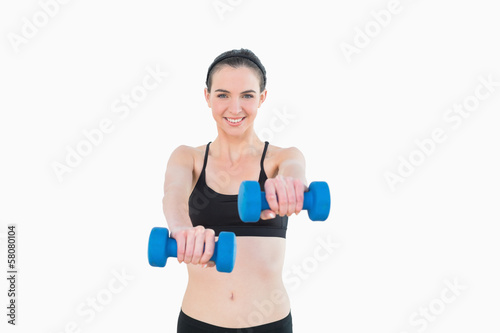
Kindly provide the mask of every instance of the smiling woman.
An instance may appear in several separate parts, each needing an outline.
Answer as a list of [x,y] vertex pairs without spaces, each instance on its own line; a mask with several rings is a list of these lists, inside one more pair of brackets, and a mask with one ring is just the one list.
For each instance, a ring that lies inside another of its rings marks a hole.
[[231,87],[231,90],[219,88],[215,89],[213,93],[209,92],[208,87],[205,91],[205,97],[209,107],[212,109],[213,116],[216,122],[219,127],[227,125],[231,127],[237,127],[238,129],[231,132],[231,134],[241,130],[246,131],[253,126],[253,122],[256,116],[257,110],[265,100],[267,94],[266,90],[259,93],[252,89],[246,87],[259,85],[253,70],[245,67],[235,68],[229,66],[225,66],[217,72],[217,84],[224,87]]
[[[306,181],[304,157],[298,149],[277,147],[261,141],[254,130],[254,121],[260,107],[267,97],[265,68],[255,54],[248,50],[242,49],[225,52],[216,58],[208,70],[204,95],[216,123],[218,135],[213,142],[197,147],[180,146],[172,153],[167,166],[164,189],[164,213],[173,238],[177,241],[177,261],[187,263],[189,278],[179,317],[177,332],[183,333],[210,332],[267,332],[288,333],[292,332],[290,304],[282,279],[288,216],[299,213],[302,208]],[[270,209],[264,210],[258,223],[243,223],[238,214],[237,195],[240,184],[246,180],[258,180],[261,190],[265,192]],[[216,239],[221,231],[234,232],[237,240],[237,255],[233,271],[229,274],[222,274],[213,269],[214,263],[210,261]]]

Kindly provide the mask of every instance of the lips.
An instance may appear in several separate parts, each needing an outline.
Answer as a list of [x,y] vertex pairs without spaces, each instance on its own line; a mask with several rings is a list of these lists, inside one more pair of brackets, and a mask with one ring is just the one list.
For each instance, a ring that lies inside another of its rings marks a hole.
[[231,126],[238,126],[244,121],[245,117],[235,118],[230,118],[224,117],[225,121]]

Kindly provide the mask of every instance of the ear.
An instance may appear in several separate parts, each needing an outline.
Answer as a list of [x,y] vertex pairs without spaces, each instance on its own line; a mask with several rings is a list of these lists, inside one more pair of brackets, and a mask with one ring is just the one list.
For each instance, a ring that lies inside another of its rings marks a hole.
[[267,90],[265,90],[260,94],[259,99],[259,103],[258,108],[260,108],[260,107],[265,100],[266,100],[267,94]]
[[210,98],[210,94],[207,89],[206,87],[204,90],[204,94],[208,107],[211,108]]

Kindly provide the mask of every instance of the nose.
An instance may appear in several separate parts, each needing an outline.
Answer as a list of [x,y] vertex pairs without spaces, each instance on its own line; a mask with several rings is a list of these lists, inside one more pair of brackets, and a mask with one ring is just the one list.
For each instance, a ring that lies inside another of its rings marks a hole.
[[229,108],[230,113],[237,115],[238,114],[242,111],[241,104],[239,98],[236,98],[232,100],[230,105]]

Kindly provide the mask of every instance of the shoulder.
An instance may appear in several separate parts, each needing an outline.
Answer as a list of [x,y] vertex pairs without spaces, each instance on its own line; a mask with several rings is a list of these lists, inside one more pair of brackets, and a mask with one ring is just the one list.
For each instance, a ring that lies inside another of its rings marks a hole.
[[277,160],[278,164],[279,163],[292,160],[301,162],[305,161],[304,155],[302,153],[297,147],[289,147],[285,148],[272,145],[268,145],[270,146],[268,147],[270,156],[271,157]]
[[196,160],[203,157],[205,151],[206,145],[195,147],[184,145],[180,145],[171,153],[170,160],[172,162],[180,163],[185,164],[195,164]]
[[181,145],[174,149],[174,150],[172,153],[172,155],[181,155],[185,156],[189,155],[193,155],[200,152],[203,152],[206,146],[206,145],[195,147],[193,147],[185,145]]

